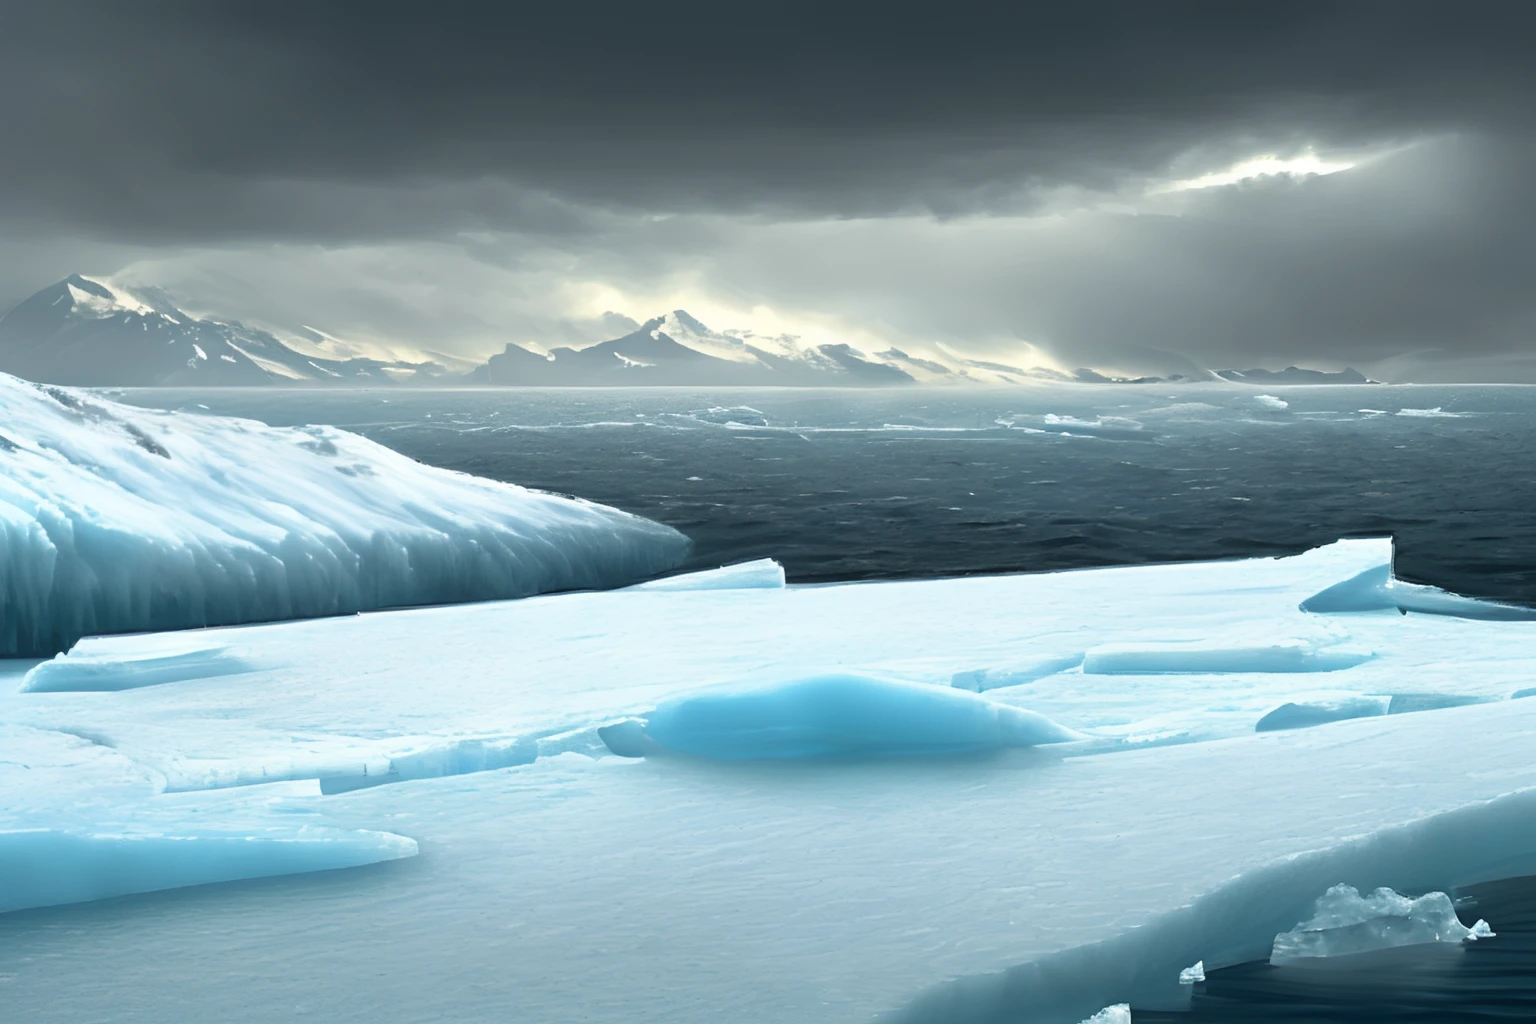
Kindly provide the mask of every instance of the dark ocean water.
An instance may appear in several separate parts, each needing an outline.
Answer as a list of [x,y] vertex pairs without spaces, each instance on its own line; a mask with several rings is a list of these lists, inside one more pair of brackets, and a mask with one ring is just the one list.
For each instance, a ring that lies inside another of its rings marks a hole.
[[1205,384],[1180,387],[1125,386],[866,391],[823,390],[553,389],[473,391],[130,391],[121,396],[138,404],[248,416],[275,424],[328,423],[352,429],[426,463],[602,501],[673,525],[695,539],[694,567],[772,555],[796,582],[911,577],[1284,554],[1349,536],[1393,533],[1398,539],[1398,574],[1468,594],[1536,605],[1536,388],[1383,386],[1274,388],[1270,395],[1233,385]]
[[1536,878],[1523,877],[1471,887],[1458,894],[1458,914],[1468,926],[1479,917],[1488,919],[1497,937],[1463,945],[1414,946],[1325,960],[1314,966],[1251,963],[1208,973],[1206,982],[1195,987],[1188,1012],[1157,1012],[1132,1009],[1134,1024],[1312,1024],[1316,1022],[1381,1022],[1385,1024],[1444,1024],[1536,1021]]
[[[326,423],[354,430],[426,463],[601,501],[671,524],[695,540],[693,568],[772,555],[795,581],[914,577],[1295,553],[1344,536],[1393,534],[1399,575],[1467,594],[1536,606],[1536,388],[1360,386],[1258,390],[1212,385],[881,391],[516,390],[439,392],[131,391],[118,396],[148,406],[246,416],[279,425]],[[1536,879],[1520,879],[1470,890],[1467,913],[1488,918],[1499,938],[1464,948],[1420,947],[1354,957],[1313,968],[1247,964],[1211,973],[1184,1014],[1134,1011],[1136,1023],[1536,1021]]]

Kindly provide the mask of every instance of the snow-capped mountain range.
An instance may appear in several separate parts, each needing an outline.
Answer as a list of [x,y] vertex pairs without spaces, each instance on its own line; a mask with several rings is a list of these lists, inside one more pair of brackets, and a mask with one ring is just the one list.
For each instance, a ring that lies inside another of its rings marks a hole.
[[[920,356],[894,347],[869,353],[846,343],[804,345],[792,335],[761,335],[748,330],[714,331],[682,309],[651,319],[624,336],[581,348],[556,347],[544,352],[513,344],[467,372],[426,357],[413,361],[369,355],[342,340],[308,327],[277,333],[236,322],[201,318],[185,312],[157,289],[129,288],[110,282],[73,275],[32,295],[0,318],[0,371],[40,382],[82,386],[315,386],[372,387],[396,385],[465,386],[894,386],[916,384],[1149,383],[1190,379],[1183,377],[1114,377],[1084,367],[1070,372],[972,358],[940,342]],[[1258,384],[1359,383],[1366,379],[1351,369],[1333,374],[1290,367],[1283,371],[1217,371],[1211,378]]]
[[368,385],[439,380],[445,369],[434,363],[393,362],[370,358],[340,356],[327,336],[307,330],[286,344],[271,333],[236,323],[199,318],[184,312],[153,290],[130,291],[76,274],[41,290],[0,317],[0,371],[46,383],[86,386],[239,386],[283,384]]
[[[917,356],[893,347],[870,354],[844,342],[802,347],[792,335],[766,336],[743,330],[714,331],[681,309],[645,322],[628,335],[581,349],[560,347],[543,354],[512,343],[468,376],[468,383],[484,385],[705,385],[886,386],[925,383],[1125,382],[1087,369],[1067,373],[1044,367],[1027,368],[967,358],[941,345],[939,356]],[[1163,378],[1138,378],[1142,382]]]

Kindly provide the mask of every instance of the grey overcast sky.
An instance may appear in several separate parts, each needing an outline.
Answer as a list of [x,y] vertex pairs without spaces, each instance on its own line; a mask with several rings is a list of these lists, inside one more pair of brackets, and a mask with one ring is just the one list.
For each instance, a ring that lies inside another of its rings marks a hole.
[[[0,0],[0,307],[74,270],[167,289],[192,310],[479,356],[510,340],[548,346],[609,337],[617,312],[640,320],[681,304],[709,323],[919,349],[935,346],[1139,372],[1206,366],[1358,365],[1401,380],[1536,380],[1536,2],[1204,2],[684,4],[293,2]],[[1265,156],[1289,173],[1208,178]]]

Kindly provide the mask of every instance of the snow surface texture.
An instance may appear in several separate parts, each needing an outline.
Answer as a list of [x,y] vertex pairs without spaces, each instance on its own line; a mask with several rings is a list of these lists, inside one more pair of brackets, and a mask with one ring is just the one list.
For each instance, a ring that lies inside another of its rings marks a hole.
[[1335,885],[1318,899],[1312,918],[1275,937],[1270,963],[1281,964],[1361,953],[1400,946],[1431,943],[1457,943],[1495,937],[1487,921],[1479,920],[1471,927],[1464,926],[1457,917],[1451,898],[1445,892],[1430,892],[1413,900],[1388,888],[1380,888],[1364,897],[1353,886]]
[[[1266,958],[1332,885],[1444,893],[1484,879],[1536,872],[1536,701],[1507,699],[1530,686],[1536,624],[1380,608],[1339,613],[1301,611],[1308,598],[1374,570],[1390,579],[1390,543],[1362,539],[1283,559],[820,587],[630,589],[86,642],[46,671],[9,671],[0,698],[0,829],[80,836],[102,861],[59,857],[49,893],[33,892],[6,905],[88,897],[87,872],[120,880],[114,891],[401,857],[419,843],[424,856],[374,867],[0,917],[0,966],[8,1011],[35,1024],[110,1017],[291,1020],[297,1008],[338,1024],[451,1020],[884,1021],[1076,1023],[1111,1005],[1180,1005],[1179,972]],[[912,750],[913,708],[939,726],[1006,706],[1085,738],[988,752]],[[1352,666],[1273,671],[1260,662],[1189,659],[1191,651],[1368,651]],[[603,735],[626,723],[631,739],[773,753],[773,757],[613,756]],[[1356,699],[1388,713],[1262,733],[1255,725],[1280,707],[1340,705]],[[135,680],[148,668],[178,677],[109,692],[38,688],[37,679],[111,677],[110,661]],[[1181,660],[1139,665],[1146,674],[1085,672],[1088,651],[1166,651]],[[858,756],[825,757],[801,739],[830,706],[850,708],[817,736],[855,736]],[[180,860],[114,838],[185,837],[194,855]],[[188,667],[217,649],[249,670],[194,676]],[[305,852],[262,840],[335,840]],[[261,991],[227,981],[256,971]],[[844,685],[852,705],[828,701]]]
[[669,528],[610,508],[426,467],[358,436],[327,428],[272,429],[251,421],[153,412],[0,376],[0,656],[52,655],[86,635],[332,615],[395,606],[517,597],[545,591],[620,586],[674,567],[686,555],[687,539]]

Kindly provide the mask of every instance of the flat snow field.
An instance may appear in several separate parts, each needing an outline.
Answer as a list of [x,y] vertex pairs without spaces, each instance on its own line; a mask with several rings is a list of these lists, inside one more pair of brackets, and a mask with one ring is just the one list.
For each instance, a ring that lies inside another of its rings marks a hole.
[[1265,958],[1335,884],[1412,894],[1536,871],[1536,701],[1528,701],[1536,627],[1513,610],[1402,586],[1390,578],[1390,541],[1355,539],[1290,558],[896,583],[787,587],[771,562],[620,590],[266,625],[91,639],[0,681],[0,910],[0,1017],[33,1022],[126,1021],[555,1022],[1079,1021],[1112,1004],[1178,1005],[1180,970]]

